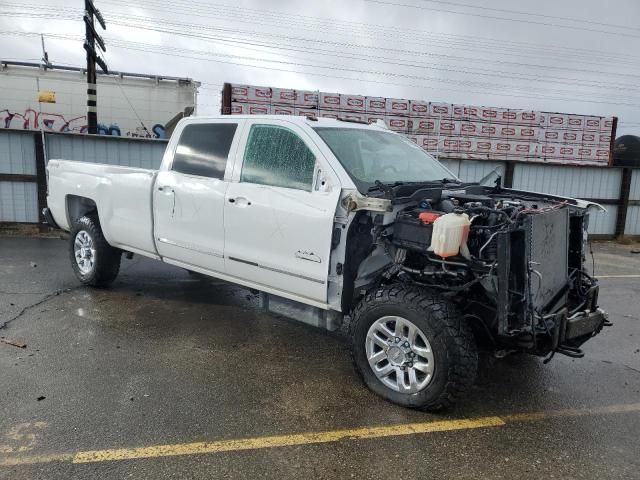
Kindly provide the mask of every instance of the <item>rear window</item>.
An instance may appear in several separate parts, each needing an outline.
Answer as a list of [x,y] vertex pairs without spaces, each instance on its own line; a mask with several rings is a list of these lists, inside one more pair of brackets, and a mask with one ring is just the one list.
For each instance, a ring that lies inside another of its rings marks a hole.
[[230,149],[237,127],[237,123],[222,123],[218,124],[192,124],[185,127],[180,137],[173,160],[172,170],[186,174],[212,178],[223,179]]

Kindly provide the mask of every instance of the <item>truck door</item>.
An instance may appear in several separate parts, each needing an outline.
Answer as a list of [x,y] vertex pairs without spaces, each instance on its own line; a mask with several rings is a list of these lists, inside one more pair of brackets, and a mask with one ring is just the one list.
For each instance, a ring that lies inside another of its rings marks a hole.
[[337,177],[307,132],[292,122],[272,120],[267,122],[257,119],[247,121],[236,164],[231,182],[227,191],[224,210],[225,222],[225,254],[227,273],[240,279],[273,288],[286,293],[325,303],[327,299],[327,285],[334,216],[341,188]]
[[[194,266],[216,272],[224,272],[224,229],[223,220],[225,196],[228,182],[225,178],[226,171],[231,176],[233,161],[227,161],[236,149],[240,129],[238,120],[196,121],[185,125],[181,132],[176,132],[178,139],[171,162],[164,162],[162,170],[158,174],[153,193],[154,213],[154,235],[158,252],[166,262]],[[167,155],[171,155],[172,143],[168,147]]]

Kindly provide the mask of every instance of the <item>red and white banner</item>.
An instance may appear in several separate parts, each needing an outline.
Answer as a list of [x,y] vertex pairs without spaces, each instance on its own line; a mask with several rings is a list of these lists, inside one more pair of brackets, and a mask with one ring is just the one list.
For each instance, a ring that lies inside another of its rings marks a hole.
[[222,105],[233,114],[250,114],[301,115],[348,119],[372,123],[383,120],[391,130],[404,134],[421,147],[441,158],[489,160],[507,160],[578,165],[593,165],[608,166],[611,155],[612,141],[615,136],[616,118],[468,105],[390,98],[234,84],[227,87],[231,93],[231,105]]

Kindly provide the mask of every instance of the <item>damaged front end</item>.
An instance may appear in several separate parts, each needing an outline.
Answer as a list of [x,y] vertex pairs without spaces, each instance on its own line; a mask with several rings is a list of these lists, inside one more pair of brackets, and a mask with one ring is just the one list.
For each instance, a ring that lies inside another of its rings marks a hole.
[[[598,307],[598,283],[585,267],[589,204],[577,200],[500,188],[465,184],[444,184],[440,186],[399,185],[381,189],[375,195],[389,203],[383,208],[372,209],[365,219],[360,211],[359,225],[368,224],[373,235],[368,256],[361,262],[354,282],[356,290],[364,291],[377,279],[385,282],[398,281],[409,282],[440,291],[460,306],[479,337],[496,352],[525,351],[550,358],[556,352],[575,357],[583,356],[580,346],[608,324],[606,313]],[[462,238],[454,252],[445,253],[439,245],[455,232],[458,224]],[[440,228],[447,221],[455,220],[450,230]],[[379,208],[381,202],[372,202]]]

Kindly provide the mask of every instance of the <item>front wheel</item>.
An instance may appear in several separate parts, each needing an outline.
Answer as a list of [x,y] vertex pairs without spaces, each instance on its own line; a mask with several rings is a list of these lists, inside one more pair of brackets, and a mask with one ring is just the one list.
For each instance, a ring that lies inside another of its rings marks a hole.
[[114,281],[119,272],[122,251],[108,244],[102,232],[97,215],[86,215],[76,221],[70,233],[69,253],[72,267],[76,276],[83,284],[98,287],[104,287]]
[[435,292],[410,285],[395,284],[382,287],[366,295],[355,309],[351,325],[352,353],[355,366],[368,387],[386,399],[403,406],[433,411],[449,408],[474,382],[477,374],[478,354],[474,336],[460,311],[451,303]]

